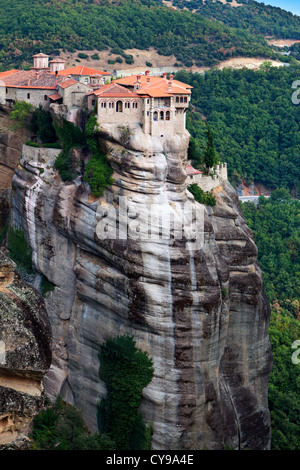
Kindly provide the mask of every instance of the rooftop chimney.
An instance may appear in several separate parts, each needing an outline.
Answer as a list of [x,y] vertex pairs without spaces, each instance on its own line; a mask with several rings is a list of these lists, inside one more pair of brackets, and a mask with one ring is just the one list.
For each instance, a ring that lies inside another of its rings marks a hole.
[[163,78],[166,79],[167,75],[167,73],[165,71],[163,74]]
[[150,73],[150,71],[148,70],[147,71],[146,69],[145,74],[147,77]]

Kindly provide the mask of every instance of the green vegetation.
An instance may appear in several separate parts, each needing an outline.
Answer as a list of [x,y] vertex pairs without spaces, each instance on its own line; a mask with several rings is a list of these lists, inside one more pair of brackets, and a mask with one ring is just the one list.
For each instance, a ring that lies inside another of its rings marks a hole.
[[62,145],[63,149],[57,158],[55,162],[55,168],[58,170],[63,181],[72,181],[78,174],[78,162],[74,154],[73,149],[77,147],[83,146],[85,143],[85,137],[83,132],[79,128],[69,121],[63,120],[63,124],[61,125],[54,121],[54,126],[59,139]]
[[189,10],[196,10],[199,14],[208,19],[220,21],[227,26],[235,28],[241,28],[255,34],[267,36],[273,36],[281,38],[291,38],[300,39],[300,17],[281,9],[252,0],[236,0],[241,5],[235,8],[230,5],[230,1],[225,5],[219,1],[214,2],[210,0],[182,0],[172,0],[172,4],[178,8],[186,8]]
[[292,359],[293,350],[292,346],[293,342],[300,339],[300,304],[299,300],[300,290],[300,201],[292,199],[286,189],[274,190],[269,200],[261,196],[258,207],[251,203],[243,203],[242,207],[247,223],[254,233],[256,243],[258,247],[258,258],[262,267],[265,283],[265,290],[271,305],[271,318],[269,332],[273,351],[274,363],[270,378],[269,391],[269,407],[271,412],[272,428],[272,448],[278,450],[298,450],[300,446],[299,436],[300,432],[299,416],[300,402],[300,365],[293,364]]
[[97,122],[96,115],[92,115],[89,120],[86,126],[86,142],[88,147],[92,154],[91,158],[87,164],[85,168],[84,181],[89,183],[91,190],[92,194],[96,197],[101,197],[105,188],[113,183],[112,175],[113,171],[111,167],[108,163],[105,156],[101,151],[99,147],[95,133]]
[[57,137],[52,118],[49,112],[43,109],[40,104],[39,107],[35,108],[32,114],[29,126],[31,132],[35,134],[42,144],[48,144],[57,142]]
[[41,293],[43,296],[44,297],[46,296],[48,292],[50,292],[54,291],[55,287],[55,286],[52,282],[48,280],[46,276],[42,275],[42,277],[40,285],[40,289]]
[[23,230],[10,227],[8,231],[7,242],[7,247],[9,251],[9,257],[14,261],[15,261],[18,267],[24,268],[27,272],[32,272],[32,253],[30,248],[25,238]]
[[0,232],[0,245],[1,245],[5,238],[7,233],[9,222],[9,220],[7,219],[3,227]]
[[89,56],[87,54],[83,53],[78,53],[78,58],[83,59],[89,60]]
[[138,410],[141,400],[142,391],[152,380],[154,371],[152,359],[150,359],[147,353],[137,349],[134,339],[127,335],[123,335],[116,338],[107,340],[105,344],[101,345],[99,356],[100,362],[99,377],[105,382],[107,390],[107,396],[103,398],[99,404],[98,420],[100,432],[104,432],[108,434],[115,443],[118,450],[142,450],[150,448],[151,436],[151,426],[146,427]]
[[34,417],[33,424],[33,429],[30,437],[32,450],[115,450],[115,445],[108,436],[96,434],[92,435],[87,429],[85,425],[80,412],[74,407],[64,403],[59,396],[54,404],[48,404],[39,414]]
[[201,162],[207,144],[206,127],[207,121],[214,134],[214,141],[220,160],[228,163],[229,178],[231,182],[235,184],[245,179],[249,181],[254,180],[263,184],[272,189],[279,187],[287,187],[293,195],[300,195],[300,140],[299,115],[300,107],[292,104],[292,83],[300,77],[300,66],[295,66],[275,68],[266,65],[257,71],[245,69],[237,70],[229,69],[208,71],[205,75],[188,73],[181,71],[176,74],[176,78],[193,86],[192,108],[188,111],[187,120],[187,127],[193,138],[192,147],[189,152]]
[[10,119],[15,122],[13,129],[15,130],[19,128],[25,127],[29,127],[33,110],[33,106],[29,103],[22,101],[16,101],[14,105],[13,109],[10,114]]
[[[175,54],[177,62],[185,65],[195,63],[200,66],[211,66],[226,58],[241,56],[273,58],[276,54],[263,37],[251,33],[243,28],[231,28],[217,21],[213,21],[188,11],[174,11],[152,0],[125,0],[121,2],[106,0],[66,0],[62,1],[52,0],[13,0],[9,2],[0,0],[1,17],[0,32],[0,67],[30,67],[32,63],[32,55],[41,51],[53,55],[61,49],[71,52],[78,50],[103,50],[109,47],[119,55],[125,50],[135,48],[143,50],[153,46],[162,55]],[[133,57],[125,57],[126,63],[133,63]]]
[[188,187],[188,189],[194,196],[195,200],[199,203],[210,206],[214,206],[216,203],[216,201],[214,197],[211,192],[204,192],[197,184],[193,184]]

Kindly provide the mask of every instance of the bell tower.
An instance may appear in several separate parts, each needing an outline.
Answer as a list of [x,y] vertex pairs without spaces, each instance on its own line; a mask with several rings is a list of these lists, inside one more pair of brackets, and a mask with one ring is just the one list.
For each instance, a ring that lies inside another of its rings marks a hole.
[[48,67],[49,56],[40,52],[40,53],[33,56],[34,62],[34,64],[33,69],[40,70],[47,70],[49,66]]

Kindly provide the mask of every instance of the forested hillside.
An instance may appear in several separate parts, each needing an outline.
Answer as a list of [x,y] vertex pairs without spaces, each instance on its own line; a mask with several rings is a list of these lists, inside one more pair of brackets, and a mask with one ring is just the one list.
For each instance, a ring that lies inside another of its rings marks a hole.
[[[191,11],[195,11],[206,18],[220,21],[225,25],[232,27],[245,29],[254,34],[261,34],[265,36],[273,36],[281,38],[291,38],[300,39],[300,17],[284,10],[252,0],[231,0],[224,4],[223,2],[215,0],[172,0],[172,4],[179,9],[186,8]],[[162,0],[156,0],[160,3]]]
[[265,290],[271,305],[271,317],[269,333],[273,351],[274,364],[271,374],[269,388],[269,404],[272,422],[272,448],[283,450],[298,450],[300,445],[300,427],[299,423],[300,395],[299,365],[291,359],[295,351],[292,347],[293,343],[300,338],[300,276],[300,202],[290,197],[287,190],[281,189],[273,192],[270,199],[260,198],[259,208],[250,202],[241,205],[248,224],[253,231],[258,249],[258,258],[263,270],[265,285]]
[[193,86],[193,107],[189,112],[187,118],[187,126],[194,140],[194,156],[201,163],[205,141],[206,120],[213,131],[215,144],[221,160],[228,162],[229,178],[233,184],[239,183],[244,178],[250,183],[254,180],[263,184],[272,189],[279,187],[287,187],[295,196],[300,194],[300,130],[299,126],[300,108],[292,103],[292,83],[300,77],[300,67],[296,66],[276,68],[270,67],[266,64],[258,71],[249,70],[245,68],[240,70],[224,69],[223,71],[213,70],[204,75],[188,73],[182,71],[177,74],[177,78]]
[[152,46],[162,55],[175,54],[178,63],[187,66],[211,66],[224,59],[238,56],[276,58],[277,56],[262,36],[254,35],[243,29],[231,28],[188,11],[174,11],[151,0],[124,0],[120,1],[100,0],[11,0],[12,1],[0,0],[0,68],[31,66],[31,56],[42,49],[44,53],[56,56],[61,48],[68,51],[83,50],[103,50],[111,47],[115,53],[120,54],[126,49],[135,48],[143,50]]

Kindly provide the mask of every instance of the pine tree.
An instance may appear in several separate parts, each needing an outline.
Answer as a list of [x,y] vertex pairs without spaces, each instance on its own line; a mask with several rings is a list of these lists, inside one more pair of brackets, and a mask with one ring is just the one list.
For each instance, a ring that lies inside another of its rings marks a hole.
[[207,123],[207,145],[204,154],[204,163],[207,169],[208,168],[212,168],[218,161],[218,157],[214,144],[213,135],[209,125]]

